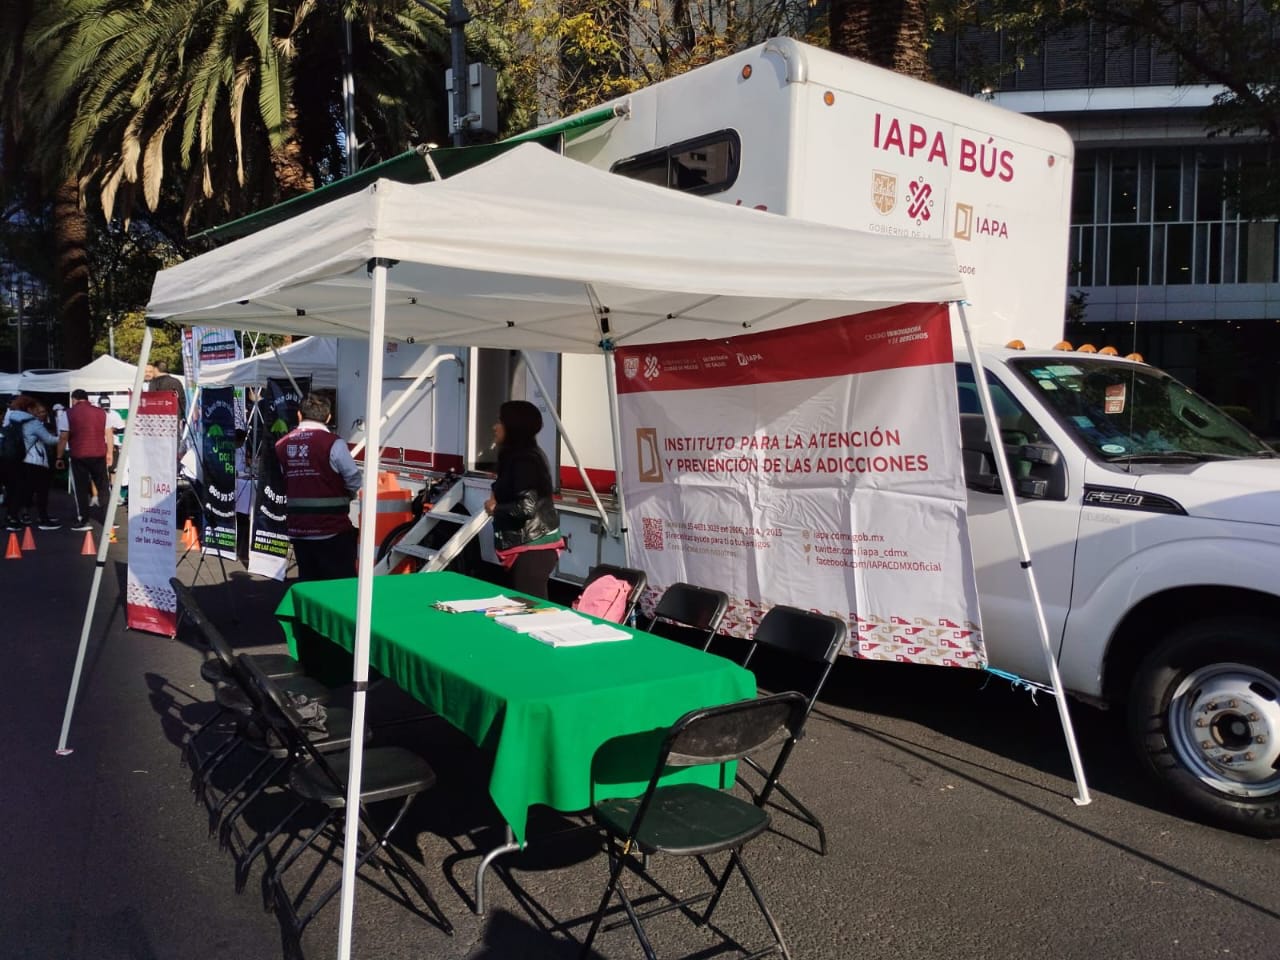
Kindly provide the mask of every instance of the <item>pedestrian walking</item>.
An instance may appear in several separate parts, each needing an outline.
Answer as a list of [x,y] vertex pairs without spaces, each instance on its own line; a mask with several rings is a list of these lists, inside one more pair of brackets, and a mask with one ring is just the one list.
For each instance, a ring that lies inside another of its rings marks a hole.
[[69,453],[77,510],[77,520],[72,529],[76,531],[91,530],[90,503],[90,484],[98,490],[99,510],[104,530],[108,524],[106,512],[109,495],[108,467],[111,463],[114,439],[108,426],[106,411],[90,403],[87,392],[81,388],[72,392],[72,407],[67,411],[68,431],[57,438],[57,466],[62,467]]
[[[19,531],[34,522],[42,530],[59,530],[62,524],[48,514],[50,476],[47,445],[57,444],[58,438],[44,422],[49,412],[45,406],[30,396],[20,395],[12,401],[0,427],[5,433],[14,430],[13,441],[6,441],[6,447],[21,442],[21,460],[8,456],[7,526],[9,530]],[[37,517],[32,520],[28,510],[34,505]]]

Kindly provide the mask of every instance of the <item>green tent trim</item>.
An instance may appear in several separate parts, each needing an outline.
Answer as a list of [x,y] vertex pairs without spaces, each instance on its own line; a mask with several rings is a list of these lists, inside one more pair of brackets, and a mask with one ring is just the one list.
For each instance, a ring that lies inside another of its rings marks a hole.
[[310,192],[194,235],[192,239],[203,239],[217,243],[243,237],[339,198],[359,192],[380,178],[411,184],[428,182],[449,177],[485,162],[522,143],[531,142],[540,143],[559,152],[564,144],[621,115],[618,107],[607,106],[494,143],[459,147],[431,148],[420,146]]

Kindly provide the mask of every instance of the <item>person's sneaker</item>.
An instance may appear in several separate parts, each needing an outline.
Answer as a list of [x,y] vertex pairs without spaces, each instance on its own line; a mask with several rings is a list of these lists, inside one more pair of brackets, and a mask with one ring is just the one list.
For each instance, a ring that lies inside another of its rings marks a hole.
[[24,525],[16,518],[11,517],[7,520],[5,525],[7,530],[11,532],[20,532],[24,529]]
[[88,531],[93,529],[92,523],[87,520],[78,520],[70,529],[75,532],[81,532]]
[[60,520],[53,518],[43,518],[38,521],[38,529],[45,531],[52,531],[61,529],[63,524]]

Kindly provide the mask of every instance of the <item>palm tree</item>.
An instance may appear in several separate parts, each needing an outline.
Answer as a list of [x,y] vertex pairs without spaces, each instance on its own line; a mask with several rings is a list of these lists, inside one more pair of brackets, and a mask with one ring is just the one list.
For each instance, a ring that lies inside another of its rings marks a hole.
[[920,79],[929,80],[932,75],[928,55],[928,22],[929,0],[831,0],[829,7],[830,45],[832,50]]
[[338,65],[344,16],[363,23],[357,35],[378,76],[398,86],[376,89],[358,83],[366,129],[393,126],[393,140],[412,128],[413,103],[427,79],[414,83],[407,65],[442,49],[442,24],[406,0],[319,5],[315,0],[230,0],[222,4],[193,0],[69,0],[42,15],[32,33],[45,82],[44,115],[68,130],[63,161],[89,192],[97,194],[105,216],[128,215],[139,197],[151,211],[160,203],[166,180],[182,179],[184,218],[219,219],[309,190],[332,174],[341,111]]

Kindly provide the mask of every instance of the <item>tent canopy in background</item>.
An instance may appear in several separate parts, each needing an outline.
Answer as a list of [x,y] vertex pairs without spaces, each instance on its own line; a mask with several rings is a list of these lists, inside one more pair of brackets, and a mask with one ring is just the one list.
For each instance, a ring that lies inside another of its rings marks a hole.
[[199,378],[201,386],[252,386],[265,384],[269,378],[286,379],[291,373],[294,378],[311,377],[313,386],[324,389],[337,389],[337,340],[331,337],[309,337],[273,351],[269,350],[240,360],[201,364]]
[[158,273],[147,312],[150,317],[250,330],[367,338],[370,330],[370,263],[389,260],[385,337],[455,345],[593,353],[605,336],[620,345],[712,338],[783,327],[909,302],[947,302],[965,297],[950,241],[872,235],[742,208],[619,177],[530,144],[441,182],[412,185],[383,181]]
[[15,394],[19,392],[19,388],[20,374],[14,373],[0,373],[0,394]]
[[19,376],[18,389],[23,392],[68,393],[76,389],[83,389],[90,393],[115,392],[125,392],[132,389],[135,377],[136,366],[104,354],[83,367],[74,370],[49,373],[24,373]]

